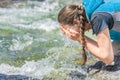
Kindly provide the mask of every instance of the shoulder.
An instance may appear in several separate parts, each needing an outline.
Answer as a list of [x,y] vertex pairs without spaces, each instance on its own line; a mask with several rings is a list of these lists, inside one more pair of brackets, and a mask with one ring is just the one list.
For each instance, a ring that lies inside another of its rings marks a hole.
[[108,18],[112,17],[111,13],[103,11],[98,11],[100,12],[96,12],[92,14],[91,20],[96,17],[96,18],[100,18],[103,17]]
[[104,29],[107,28],[111,29],[113,26],[114,22],[113,18],[111,14],[106,12],[97,12],[93,14],[91,20],[92,27],[94,35],[95,33],[96,35]]

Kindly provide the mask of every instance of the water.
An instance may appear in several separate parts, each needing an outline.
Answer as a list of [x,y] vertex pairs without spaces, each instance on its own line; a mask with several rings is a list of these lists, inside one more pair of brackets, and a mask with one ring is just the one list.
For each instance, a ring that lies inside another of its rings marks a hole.
[[[17,79],[24,80],[30,80],[34,79],[39,80],[87,80],[89,79],[88,74],[86,71],[86,66],[81,66],[76,63],[75,59],[77,58],[81,58],[80,52],[81,46],[76,42],[70,40],[62,35],[59,29],[59,25],[57,21],[57,16],[58,12],[64,5],[73,3],[78,4],[80,4],[80,1],[76,0],[68,0],[70,1],[62,0],[46,0],[41,2],[35,1],[31,1],[27,0],[29,1],[20,2],[16,2],[16,3],[6,7],[7,8],[0,8],[0,76],[1,80],[19,80]],[[88,55],[89,56],[91,60],[88,61],[86,65],[91,64],[95,62],[97,58],[94,58]],[[91,79],[96,80],[98,80],[99,76],[98,78],[94,77]],[[89,31],[87,35],[91,35]],[[109,80],[111,79],[107,79],[103,77],[103,79]]]

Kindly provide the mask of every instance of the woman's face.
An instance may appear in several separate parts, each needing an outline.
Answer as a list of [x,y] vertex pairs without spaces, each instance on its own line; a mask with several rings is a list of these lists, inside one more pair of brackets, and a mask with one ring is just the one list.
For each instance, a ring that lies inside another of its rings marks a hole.
[[[70,25],[65,25],[61,24],[60,27],[61,30],[64,35],[69,37],[70,38],[74,40],[79,40],[79,39],[80,33],[81,35],[80,28],[76,25],[72,25],[74,26]],[[89,27],[87,23],[85,27],[87,28],[85,28],[86,30],[90,29],[90,25]]]
[[64,35],[69,37],[70,38],[74,40],[77,40],[79,37],[80,33],[80,29],[78,29],[73,26],[67,25],[62,25],[61,23],[60,28],[61,30]]
[[[62,27],[67,30],[70,31],[68,30],[73,30],[79,32],[80,34],[80,29],[77,24],[71,25],[67,25],[61,24],[60,27]],[[85,29],[86,32],[88,30],[91,29],[91,24],[89,23],[85,23],[85,27],[84,25]]]
[[60,27],[64,28],[66,30],[70,31],[71,30],[75,31],[80,32],[80,30],[78,26],[76,25],[65,25],[61,24]]

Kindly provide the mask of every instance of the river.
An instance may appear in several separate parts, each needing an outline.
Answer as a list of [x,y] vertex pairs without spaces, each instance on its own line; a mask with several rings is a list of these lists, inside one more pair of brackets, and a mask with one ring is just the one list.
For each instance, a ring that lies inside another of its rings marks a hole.
[[[86,69],[87,69],[87,65],[94,64],[97,59],[89,54],[87,54],[88,56],[88,60],[86,66],[82,66],[78,64],[77,65],[76,59],[82,57],[80,53],[81,45],[78,44],[78,43],[67,38],[62,35],[59,29],[59,25],[57,21],[57,15],[60,9],[64,6],[68,4],[81,4],[81,1],[77,0],[68,0],[70,1],[64,0],[49,0],[39,1],[35,0],[31,1],[28,0],[24,1],[24,0],[21,2],[17,1],[13,4],[11,4],[8,6],[4,8],[0,8],[0,80],[90,80],[88,79],[95,80],[112,80],[116,80],[120,79],[119,76],[115,77],[116,73],[118,72],[114,73],[113,72],[114,76],[109,75],[108,76],[109,72],[104,72],[104,71],[98,74],[91,78],[87,72]],[[87,32],[86,34],[91,36],[91,32]],[[107,77],[103,76],[107,74]]]

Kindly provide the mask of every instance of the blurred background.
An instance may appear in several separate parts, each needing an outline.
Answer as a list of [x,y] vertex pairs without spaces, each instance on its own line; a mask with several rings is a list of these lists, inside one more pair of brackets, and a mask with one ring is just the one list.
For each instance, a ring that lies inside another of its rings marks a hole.
[[[57,21],[57,16],[60,9],[66,5],[71,4],[81,4],[81,0],[29,0],[0,0],[0,74],[2,74],[0,78],[4,80],[6,75],[21,75],[29,77],[36,78],[40,80],[84,80],[86,77],[87,72],[85,71],[85,67],[80,66],[78,63],[77,59],[81,59],[82,55],[81,57],[80,51],[81,47],[77,42],[70,40],[62,35],[59,29],[59,25]],[[92,63],[97,60],[94,58],[94,59],[88,54],[86,55],[92,59],[87,62],[87,64],[93,64]],[[91,35],[91,31],[86,33],[88,35],[92,37]],[[9,80],[18,80],[16,79],[6,79]]]

